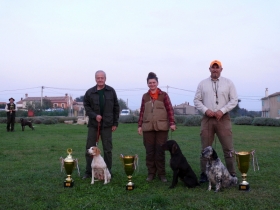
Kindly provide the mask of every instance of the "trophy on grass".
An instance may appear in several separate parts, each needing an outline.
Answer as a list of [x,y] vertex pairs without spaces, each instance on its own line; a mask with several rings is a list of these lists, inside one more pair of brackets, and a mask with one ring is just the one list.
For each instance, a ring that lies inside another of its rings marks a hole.
[[[256,157],[255,156],[255,150],[250,151],[252,152],[247,151],[235,152],[236,161],[237,161],[238,168],[242,175],[242,181],[239,185],[239,190],[244,191],[250,191],[250,186],[248,182],[246,181],[247,177],[247,173],[249,168],[251,158],[252,156],[253,167],[255,172],[255,166],[256,164],[258,171],[259,169],[258,162]],[[256,162],[255,160],[256,158]]]
[[125,156],[121,154],[120,157],[120,158],[123,163],[124,169],[126,174],[128,178],[128,183],[126,185],[126,190],[133,190],[135,185],[134,184],[132,181],[132,175],[138,166],[138,156],[137,154],[133,156],[131,155]]
[[78,164],[78,159],[73,159],[71,153],[72,155],[72,149],[70,148],[67,149],[68,156],[64,159],[61,157],[60,156],[61,166],[61,173],[64,167],[67,177],[64,181],[64,187],[73,187],[74,185],[74,181],[71,176],[72,173],[75,167],[77,168],[79,176],[80,176],[80,174]]

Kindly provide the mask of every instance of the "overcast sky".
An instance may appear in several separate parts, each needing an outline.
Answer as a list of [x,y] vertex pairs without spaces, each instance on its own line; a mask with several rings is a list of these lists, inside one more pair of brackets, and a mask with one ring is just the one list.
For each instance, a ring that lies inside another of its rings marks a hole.
[[58,96],[67,93],[74,98],[84,95],[85,91],[95,85],[94,72],[102,68],[107,74],[107,84],[115,88],[119,97],[128,102],[129,108],[136,109],[140,107],[142,94],[148,90],[146,82],[147,75],[151,71],[155,72],[159,79],[159,87],[163,90],[168,92],[174,106],[188,101],[192,106],[194,95],[198,84],[201,80],[210,76],[209,65],[212,60],[217,59],[221,61],[223,66],[222,76],[229,78],[234,82],[241,102],[240,107],[248,110],[261,111],[261,99],[265,94],[265,88],[269,88],[269,95],[280,91],[280,1],[274,0],[261,1],[257,0],[228,1],[158,0],[117,0],[113,1],[99,0],[78,1],[64,0],[46,0],[34,1],[0,0],[0,102],[7,102],[11,96],[19,101],[27,92],[29,96],[41,96],[41,86],[45,87],[43,91],[43,96]]

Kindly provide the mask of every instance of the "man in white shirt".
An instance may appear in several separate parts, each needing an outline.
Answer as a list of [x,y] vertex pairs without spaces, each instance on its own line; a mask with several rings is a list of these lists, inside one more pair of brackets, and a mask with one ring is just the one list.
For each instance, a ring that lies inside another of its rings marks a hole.
[[[195,107],[204,114],[201,124],[201,150],[208,146],[212,146],[214,139],[214,135],[216,134],[222,146],[225,160],[227,168],[231,175],[235,176],[235,169],[234,150],[233,145],[231,123],[229,112],[238,104],[238,99],[235,87],[231,80],[220,76],[223,69],[220,61],[215,60],[210,63],[210,67],[209,69],[211,74],[209,78],[202,80],[199,84],[195,95],[194,102]],[[200,162],[201,171],[200,182],[203,183],[208,181],[206,174],[206,164],[207,160],[201,157]]]

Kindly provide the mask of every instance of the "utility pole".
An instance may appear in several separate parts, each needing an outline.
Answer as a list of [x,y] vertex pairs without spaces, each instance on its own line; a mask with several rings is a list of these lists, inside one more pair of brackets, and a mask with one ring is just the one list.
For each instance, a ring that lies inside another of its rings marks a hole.
[[167,84],[167,93],[168,95],[168,90],[169,86]]
[[43,105],[42,101],[43,97],[43,92],[44,86],[42,86],[41,89],[41,110],[42,108],[42,103]]
[[127,100],[127,105],[126,103],[128,109],[128,98]]

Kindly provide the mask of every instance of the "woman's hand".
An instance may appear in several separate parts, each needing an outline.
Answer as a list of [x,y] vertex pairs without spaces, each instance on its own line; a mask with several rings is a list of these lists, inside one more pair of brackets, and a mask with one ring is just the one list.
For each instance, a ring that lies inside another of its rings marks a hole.
[[138,127],[138,134],[141,135],[142,135],[142,128],[140,127]]
[[171,125],[170,127],[171,131],[175,131],[176,129],[176,125]]

